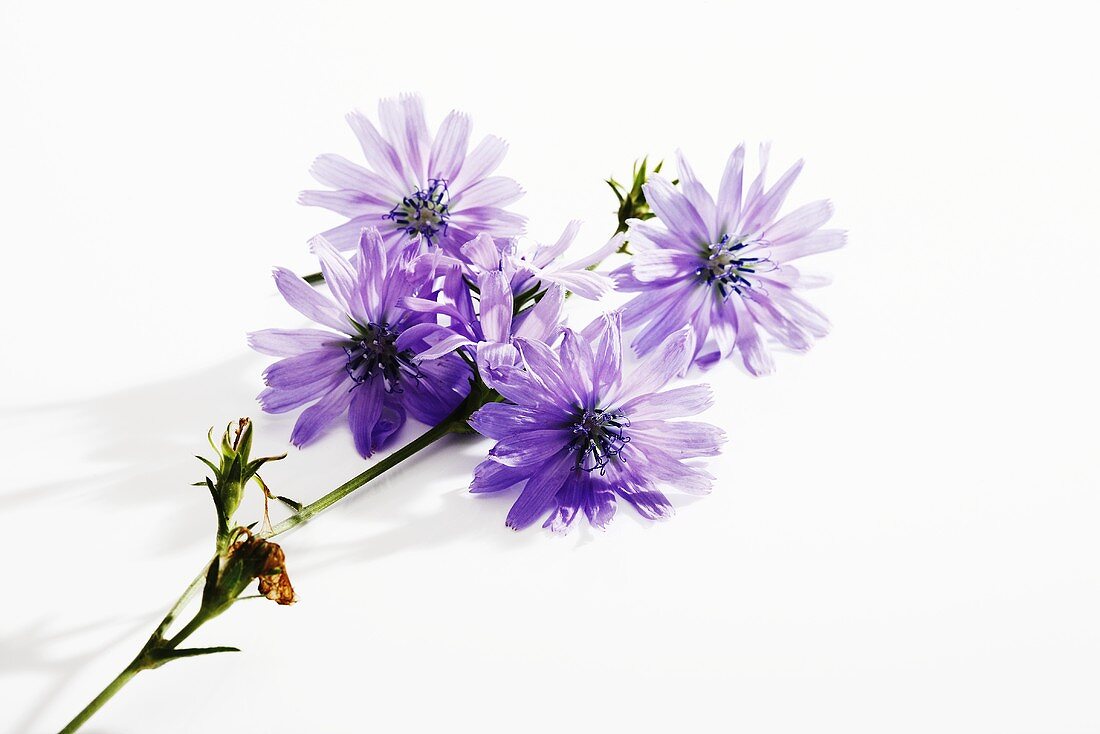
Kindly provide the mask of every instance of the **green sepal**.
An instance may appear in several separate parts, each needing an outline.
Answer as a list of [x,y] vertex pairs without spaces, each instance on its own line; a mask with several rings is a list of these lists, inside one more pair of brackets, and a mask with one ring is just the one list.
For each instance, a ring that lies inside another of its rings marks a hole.
[[244,424],[239,437],[236,442],[238,455],[243,457],[243,460],[247,462],[252,447],[253,429],[251,421],[249,421]]
[[207,477],[206,483],[214,502],[217,515],[219,546],[222,539],[228,535],[228,518],[220,500],[219,494],[217,489],[211,480]]
[[216,599],[218,588],[218,581],[220,569],[220,554],[211,561],[208,568],[201,601],[200,605],[202,609],[210,609]]

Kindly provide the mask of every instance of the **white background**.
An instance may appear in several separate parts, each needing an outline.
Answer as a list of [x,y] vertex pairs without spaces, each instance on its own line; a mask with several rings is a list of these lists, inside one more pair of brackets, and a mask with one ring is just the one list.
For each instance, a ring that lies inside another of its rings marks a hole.
[[[775,166],[808,159],[791,204],[831,197],[850,247],[812,263],[836,282],[812,297],[833,319],[835,332],[807,355],[779,354],[777,376],[754,380],[730,362],[707,375],[722,397],[708,417],[731,434],[714,494],[698,500],[676,495],[677,518],[651,527],[623,508],[606,534],[581,527],[565,538],[503,527],[509,497],[470,497],[464,487],[487,441],[455,439],[283,540],[300,604],[245,602],[198,633],[195,644],[237,644],[244,653],[184,661],[140,676],[89,725],[88,732],[393,731],[1100,732],[1100,509],[1096,447],[1098,134],[1096,18],[1086,3],[629,3],[353,3],[189,3],[170,13],[160,4],[6,2],[0,9],[0,316],[2,322],[0,730],[53,732],[129,660],[156,620],[209,554],[214,520],[197,461],[207,427],[247,414],[258,418],[258,451],[283,451],[294,416],[263,417],[253,400],[266,359],[245,349],[246,330],[303,323],[275,294],[268,267],[311,268],[305,239],[341,218],[294,203],[316,153],[360,155],[342,114],[405,90],[423,94],[433,126],[454,106],[512,144],[503,171],[524,183],[531,234],[548,240],[572,217],[587,220],[580,247],[600,245],[614,226],[604,176],[627,173],[634,157],[684,150],[711,187],[734,144],[772,139]],[[266,472],[279,491],[308,501],[364,468],[344,430]]]

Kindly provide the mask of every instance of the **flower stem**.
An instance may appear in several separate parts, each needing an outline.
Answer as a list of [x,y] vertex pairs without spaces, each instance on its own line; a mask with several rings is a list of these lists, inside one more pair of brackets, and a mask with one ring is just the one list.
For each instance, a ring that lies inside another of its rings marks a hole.
[[[448,435],[466,430],[467,419],[482,405],[501,399],[496,392],[487,388],[478,379],[466,399],[443,421],[358,475],[303,508],[259,537],[270,538],[303,524],[395,466]],[[202,586],[211,562],[207,562],[202,571],[188,587],[165,616],[135,659],[113,680],[75,717],[61,730],[61,734],[75,732],[140,671],[156,667],[171,659],[163,653],[175,650],[185,639],[217,614],[200,607],[194,618],[170,639],[165,636],[167,629]]]
[[312,285],[315,285],[319,283],[324,282],[324,276],[322,272],[315,272],[302,276],[303,280]]
[[452,418],[444,421],[395,451],[365,471],[316,500],[273,527],[270,532],[258,534],[262,538],[274,537],[308,521],[323,511],[393,467],[464,425],[466,419],[456,420]]
[[75,717],[61,730],[60,734],[68,734],[76,731],[85,723],[132,678],[143,668],[134,664],[139,661],[135,659],[113,680]]

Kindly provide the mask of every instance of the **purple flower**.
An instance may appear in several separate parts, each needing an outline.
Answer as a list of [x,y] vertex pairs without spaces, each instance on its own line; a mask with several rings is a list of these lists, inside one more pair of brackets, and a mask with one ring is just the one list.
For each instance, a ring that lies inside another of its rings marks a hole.
[[449,317],[452,323],[450,329],[454,332],[442,336],[432,347],[418,355],[418,361],[434,360],[459,349],[468,349],[477,363],[479,375],[487,386],[493,387],[501,369],[517,365],[520,357],[514,340],[520,338],[547,343],[553,343],[562,332],[565,291],[560,285],[551,284],[533,304],[515,313],[515,299],[506,273],[500,270],[482,272],[478,279],[478,306],[475,312],[471,291],[464,282],[451,303],[407,297],[404,302],[408,308]]
[[497,492],[522,483],[523,489],[508,515],[506,524],[518,530],[547,515],[544,527],[564,533],[582,510],[592,525],[603,528],[613,518],[618,497],[623,499],[649,520],[671,516],[673,507],[658,486],[668,484],[690,493],[707,493],[714,478],[685,459],[715,455],[725,439],[721,430],[706,423],[668,420],[696,414],[712,404],[710,387],[697,385],[656,392],[688,365],[692,352],[692,334],[687,328],[674,333],[647,357],[629,379],[622,379],[620,326],[618,313],[600,318],[580,334],[567,329],[557,350],[537,341],[516,339],[523,367],[504,368],[495,385],[498,392],[511,403],[487,403],[469,421],[478,432],[497,441],[486,460],[476,468],[471,492]]
[[444,120],[434,138],[428,130],[420,98],[406,94],[399,99],[384,99],[379,102],[380,133],[362,112],[349,112],[347,119],[358,139],[369,167],[363,167],[331,153],[318,157],[310,170],[315,179],[337,191],[304,191],[300,197],[301,203],[327,208],[349,218],[348,222],[322,233],[340,251],[356,248],[363,227],[377,227],[386,243],[391,246],[415,241],[454,252],[481,231],[500,238],[522,234],[525,218],[502,209],[522,196],[522,188],[511,178],[490,175],[503,160],[507,147],[503,140],[488,135],[469,153],[470,120],[466,115],[453,110]]
[[[623,308],[624,328],[642,327],[631,344],[640,355],[651,352],[670,334],[688,324],[696,335],[695,362],[704,367],[738,350],[746,367],[754,376],[771,372],[774,365],[757,326],[788,348],[802,352],[810,348],[813,338],[825,336],[829,326],[827,318],[795,292],[823,281],[803,275],[789,263],[805,256],[840,248],[847,238],[844,231],[821,228],[832,216],[832,204],[823,200],[807,204],[780,218],[778,214],[803,164],[799,161],[765,191],[764,181],[769,148],[761,146],[761,171],[743,192],[744,146],[740,146],[730,155],[716,200],[701,185],[681,154],[677,154],[681,185],[676,189],[666,179],[654,175],[644,187],[645,197],[660,222],[631,220],[627,239],[638,254],[612,274],[620,291],[641,292]],[[706,346],[708,334],[713,335],[715,347]]]
[[311,320],[331,329],[262,330],[249,335],[250,345],[259,352],[283,358],[269,366],[263,374],[267,388],[257,397],[266,413],[283,413],[313,402],[299,417],[291,435],[291,442],[301,448],[316,439],[338,418],[346,413],[358,452],[366,458],[385,444],[405,422],[407,413],[431,426],[445,418],[469,392],[470,368],[454,355],[420,365],[416,357],[449,332],[435,322],[434,315],[410,311],[400,306],[404,298],[430,294],[434,273],[410,252],[388,253],[376,229],[363,231],[356,257],[350,263],[320,236],[312,242],[333,299],[326,298],[288,269],[276,268],[273,273],[279,290],[290,305]]

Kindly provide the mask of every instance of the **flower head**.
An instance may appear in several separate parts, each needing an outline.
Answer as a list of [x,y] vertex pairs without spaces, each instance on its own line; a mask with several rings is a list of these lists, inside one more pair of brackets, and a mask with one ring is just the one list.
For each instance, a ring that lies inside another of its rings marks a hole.
[[488,403],[472,416],[469,424],[482,434],[497,441],[488,458],[477,467],[471,492],[496,492],[522,483],[523,489],[508,515],[507,524],[518,530],[547,515],[544,526],[563,533],[582,511],[597,528],[611,521],[619,497],[649,519],[671,516],[673,507],[659,487],[667,483],[687,492],[706,493],[714,478],[684,460],[716,454],[725,437],[721,431],[709,424],[668,419],[694,415],[710,405],[712,398],[709,386],[697,385],[658,392],[673,376],[685,369],[692,354],[691,333],[686,328],[670,336],[625,380],[621,373],[621,339],[618,313],[600,318],[581,334],[567,329],[557,350],[541,342],[516,339],[522,366],[503,368],[496,382],[496,390],[511,403]]
[[353,250],[358,244],[363,227],[377,227],[386,243],[395,246],[416,242],[453,251],[482,231],[501,238],[521,234],[525,219],[502,208],[522,197],[522,188],[510,178],[491,175],[504,158],[507,147],[503,140],[489,135],[469,152],[470,120],[466,115],[454,110],[445,118],[434,138],[429,132],[420,98],[407,94],[399,99],[383,99],[379,103],[380,132],[362,112],[354,111],[346,117],[362,147],[368,166],[363,167],[335,154],[321,155],[310,169],[315,179],[336,191],[304,191],[299,200],[304,204],[324,207],[349,218],[348,222],[322,233],[338,250]]
[[[819,282],[802,274],[790,263],[802,257],[842,247],[847,236],[841,230],[821,228],[833,214],[830,202],[817,200],[779,218],[778,214],[801,168],[800,160],[769,188],[764,187],[769,147],[761,146],[761,171],[743,192],[744,146],[739,146],[730,157],[715,201],[699,182],[683,156],[677,153],[681,187],[677,188],[660,176],[653,176],[644,187],[646,199],[658,219],[629,221],[628,241],[638,252],[629,263],[612,272],[619,290],[641,293],[623,308],[625,328],[642,327],[631,344],[641,355],[651,352],[670,334],[686,325],[696,334],[696,363],[706,366],[738,350],[748,371],[755,375],[771,372],[774,367],[758,327],[787,347],[801,352],[810,348],[813,338],[826,335],[829,321],[796,292]],[[714,336],[714,347],[707,345],[708,335]]]
[[416,356],[447,335],[447,330],[435,323],[435,315],[412,311],[401,306],[405,298],[429,294],[435,272],[411,252],[389,253],[376,229],[364,230],[354,262],[347,261],[322,237],[312,243],[333,298],[328,299],[286,268],[275,268],[276,285],[289,304],[310,319],[332,330],[307,329],[287,330],[273,329],[250,333],[249,342],[256,351],[283,358],[263,372],[267,388],[258,397],[265,412],[283,413],[313,402],[298,418],[291,437],[292,444],[303,446],[318,438],[338,417],[347,414],[357,450],[365,457],[382,446],[405,422],[407,413],[432,426],[447,416],[469,392],[469,368],[454,355],[420,365]]

